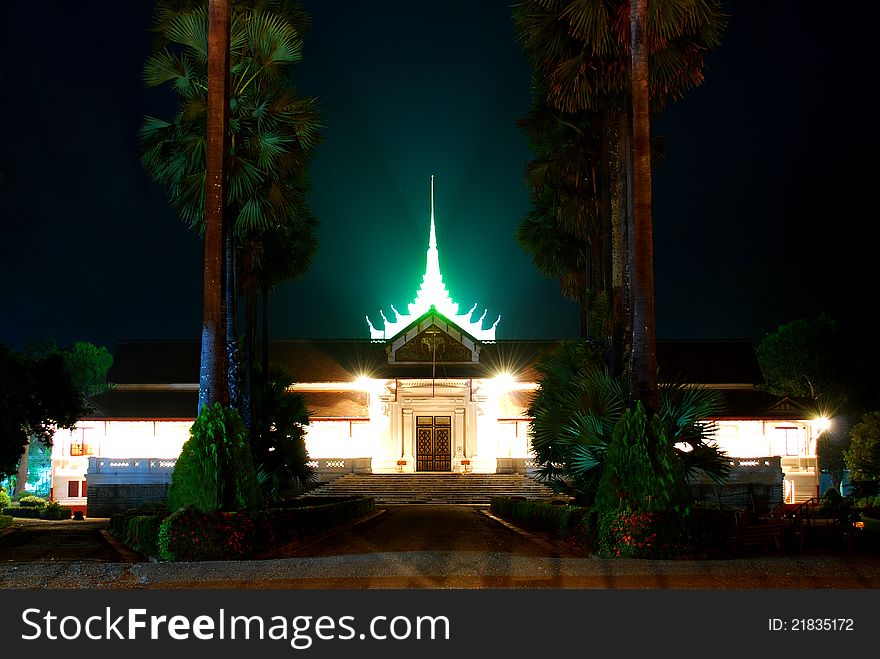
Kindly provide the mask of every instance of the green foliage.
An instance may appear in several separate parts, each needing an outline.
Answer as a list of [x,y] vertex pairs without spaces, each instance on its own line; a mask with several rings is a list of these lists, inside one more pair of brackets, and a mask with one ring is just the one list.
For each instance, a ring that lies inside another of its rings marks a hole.
[[853,426],[850,432],[851,441],[849,447],[844,453],[845,462],[852,473],[852,480],[880,480],[880,411],[873,411],[863,415],[858,423]]
[[13,350],[7,346],[0,343],[0,476],[14,473],[31,436],[47,447],[51,446],[53,433],[58,428],[72,428],[87,409],[83,396],[76,388],[60,354],[54,353],[44,357],[30,358]]
[[[558,490],[574,496],[579,503],[591,504],[597,491],[614,431],[628,406],[628,397],[620,380],[611,376],[601,365],[601,357],[594,345],[582,342],[567,342],[538,359],[535,367],[538,374],[539,386],[531,401],[528,412],[532,419],[530,432],[535,459],[538,464],[537,477]],[[718,415],[723,406],[721,394],[714,390],[669,383],[661,386],[656,432],[656,438],[663,438],[663,450],[655,458],[669,461],[671,473],[683,469],[686,475],[700,470],[719,482],[724,480],[730,468],[723,455],[710,441],[715,426],[708,419]],[[685,445],[687,450],[674,449],[676,444]]]
[[[298,98],[290,77],[294,67],[301,59],[304,33],[309,21],[298,2],[273,3],[233,3],[230,40],[230,134],[228,203],[235,233],[255,235],[289,225],[308,233],[316,229],[308,210],[306,164],[315,146],[320,142],[316,98]],[[207,10],[201,0],[158,0],[152,27],[157,36],[156,48],[144,65],[144,80],[148,87],[167,86],[179,96],[178,112],[169,120],[146,116],[141,131],[143,165],[154,180],[168,188],[171,202],[184,221],[203,232],[204,224],[205,129],[207,98]]]
[[132,515],[126,518],[127,523],[125,533],[124,542],[134,550],[148,557],[159,556],[158,542],[160,525],[166,515],[162,514],[142,514],[140,515]]
[[42,518],[49,520],[56,520],[69,519],[71,515],[70,509],[62,507],[58,502],[53,501],[46,504],[42,511]]
[[345,497],[332,502],[322,498],[308,498],[286,502],[281,506],[269,510],[273,526],[280,542],[286,542],[290,540],[307,536],[330,529],[339,524],[365,516],[373,512],[375,508],[375,501],[369,497]]
[[11,515],[0,514],[0,530],[1,530],[11,525],[14,519]]
[[213,407],[205,405],[190,430],[190,437],[184,445],[173,472],[168,494],[168,509],[172,512],[189,507],[206,512],[221,510],[255,510],[261,506],[262,500],[244,425],[237,411],[216,403]]
[[611,558],[635,558],[664,559],[673,558],[690,551],[687,530],[682,517],[674,511],[649,511],[607,510],[599,512],[598,523],[598,552],[600,556]]
[[32,495],[26,495],[19,498],[18,501],[19,505],[23,507],[38,508],[45,508],[47,504],[47,501],[41,497],[36,496]]
[[0,510],[1,514],[17,517],[33,519],[40,519],[44,510],[40,508],[13,506]]
[[70,349],[62,353],[67,371],[71,376],[74,386],[85,396],[93,396],[108,390],[107,374],[113,362],[113,357],[105,347],[86,342],[75,342]]
[[159,526],[157,545],[159,557],[164,560],[177,561],[223,560],[252,558],[261,552],[281,544],[332,528],[338,525],[371,513],[376,508],[373,499],[366,497],[354,497],[328,503],[318,501],[316,505],[297,505],[293,503],[288,507],[249,512],[202,512],[190,507],[176,511],[162,520]]
[[846,362],[843,358],[844,349],[835,321],[823,316],[813,319],[800,319],[782,325],[774,332],[767,335],[758,345],[756,355],[764,380],[763,388],[774,395],[793,397],[803,397],[817,400],[821,397],[833,399],[825,405],[831,407],[840,405],[846,397],[845,378],[840,366]]
[[649,425],[643,405],[639,402],[634,410],[627,409],[616,424],[611,443],[608,448],[595,502],[596,507],[600,512],[615,511],[677,511],[685,514],[691,501],[691,495],[682,463],[676,457],[668,436],[656,414]]
[[164,560],[187,561],[241,559],[249,557],[254,551],[256,529],[252,518],[245,513],[214,511],[204,512],[188,507],[176,511],[160,522],[157,543],[159,557]]
[[5,508],[11,506],[11,498],[4,488],[0,487],[0,509]]
[[546,533],[559,540],[572,542],[589,550],[594,544],[594,531],[590,509],[582,506],[560,505],[544,502],[532,501],[511,497],[493,497],[490,504],[490,510],[496,515],[529,529]]
[[286,492],[302,492],[315,481],[316,475],[308,463],[309,459],[304,441],[305,427],[309,422],[309,414],[303,395],[287,391],[293,381],[290,375],[281,368],[271,370],[269,381],[261,386],[254,397],[254,408],[252,420],[251,446],[258,477],[265,499],[270,502],[279,501]]

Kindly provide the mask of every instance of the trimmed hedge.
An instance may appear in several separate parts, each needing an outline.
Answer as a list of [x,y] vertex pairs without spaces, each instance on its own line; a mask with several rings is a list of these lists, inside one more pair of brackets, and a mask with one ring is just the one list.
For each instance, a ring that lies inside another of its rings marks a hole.
[[159,552],[158,547],[158,538],[160,525],[165,516],[156,514],[142,514],[127,517],[127,530],[124,543],[143,555],[150,557],[157,556]]
[[13,517],[9,515],[0,515],[0,529],[6,528],[11,525],[13,521]]
[[247,559],[281,544],[328,530],[343,523],[366,516],[375,510],[375,501],[369,497],[305,497],[301,499],[286,501],[277,507],[255,512],[201,512],[192,507],[185,508],[170,514],[164,509],[133,509],[110,516],[109,530],[114,537],[141,554],[166,560],[189,561]]
[[589,509],[582,506],[563,505],[551,503],[525,500],[514,497],[492,497],[489,509],[498,516],[532,530],[547,533],[557,539],[578,544],[589,550],[595,546],[595,521]]
[[0,510],[0,514],[19,518],[57,520],[69,519],[71,513],[70,509],[62,507],[56,502],[52,502],[44,507],[29,507],[25,506],[21,507],[8,507]]
[[42,518],[49,520],[57,520],[70,519],[71,515],[71,509],[63,507],[57,502],[53,501],[46,505],[42,512]]
[[38,508],[28,507],[8,507],[1,510],[0,514],[13,516],[14,517],[24,518],[39,519],[42,517],[42,510]]
[[40,497],[33,495],[27,495],[21,497],[18,502],[21,507],[36,508],[43,508],[47,505],[47,501]]

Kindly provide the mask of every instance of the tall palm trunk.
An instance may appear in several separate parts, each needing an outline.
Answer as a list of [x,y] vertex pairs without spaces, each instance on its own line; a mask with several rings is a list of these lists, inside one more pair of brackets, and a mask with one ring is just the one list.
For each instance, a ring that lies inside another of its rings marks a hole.
[[[239,348],[238,331],[238,287],[237,266],[238,254],[235,236],[227,222],[225,245],[225,290],[224,295],[226,334],[226,347],[229,397],[229,405],[240,410],[242,394],[240,367],[241,357]],[[231,206],[226,206],[227,217],[234,217],[235,213]]]
[[245,335],[243,364],[244,368],[242,406],[242,411],[245,424],[248,429],[252,429],[254,383],[256,352],[256,310],[257,302],[256,291],[257,287],[254,263],[255,255],[255,241],[251,238],[245,238],[243,242],[243,284],[245,299]]
[[261,377],[261,384],[268,384],[270,359],[269,352],[269,303],[270,287],[268,283],[264,278],[261,285],[262,321],[262,341],[261,358],[262,362]]
[[209,0],[207,127],[206,163],[203,316],[199,401],[199,408],[219,402],[225,406],[229,402],[227,349],[224,311],[224,294],[225,282],[224,263],[226,228],[224,217],[226,194],[226,172],[225,161],[227,149],[230,0]]
[[647,0],[630,0],[632,129],[633,215],[634,230],[633,239],[633,304],[631,397],[642,402],[650,413],[658,410],[654,300],[652,217],[648,72],[648,56],[646,38],[646,16]]

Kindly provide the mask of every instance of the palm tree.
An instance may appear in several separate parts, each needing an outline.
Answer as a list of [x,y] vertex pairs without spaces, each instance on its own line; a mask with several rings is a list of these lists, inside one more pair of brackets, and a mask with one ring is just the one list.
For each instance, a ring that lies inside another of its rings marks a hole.
[[[535,73],[535,89],[540,101],[564,114],[563,121],[579,116],[585,119],[584,130],[592,133],[598,145],[599,161],[591,171],[582,171],[584,180],[592,174],[599,176],[599,204],[602,253],[598,259],[604,269],[605,297],[610,312],[613,350],[608,362],[613,366],[623,363],[620,355],[632,353],[635,346],[644,354],[637,357],[638,368],[656,371],[648,341],[639,334],[637,347],[633,331],[634,291],[629,290],[636,265],[634,248],[636,226],[634,222],[632,90],[630,82],[631,58],[630,2],[622,0],[521,0],[512,11],[518,39]],[[701,81],[705,53],[719,43],[726,19],[720,10],[721,0],[658,0],[645,7],[645,49],[650,110],[654,113]],[[639,290],[639,325],[645,325],[645,296],[653,298],[643,284]],[[646,224],[640,223],[639,245],[644,247]],[[642,277],[647,260],[641,257],[638,263]],[[640,142],[640,157],[651,156]]]
[[227,406],[229,399],[226,317],[230,310],[223,306],[226,283],[223,269],[226,238],[226,165],[229,95],[229,37],[230,15],[229,0],[209,0],[207,64],[208,68],[205,148],[204,277],[202,344],[199,396],[199,410],[205,405],[213,406],[216,401]]
[[633,219],[632,254],[633,268],[632,287],[633,291],[632,302],[631,399],[644,402],[649,413],[657,410],[658,406],[653,270],[653,243],[651,167],[647,37],[646,38],[647,0],[631,0],[630,19],[631,53],[632,145],[632,175]]
[[315,472],[310,466],[304,441],[305,427],[309,422],[309,414],[304,397],[300,394],[287,392],[293,378],[281,368],[274,368],[260,379],[258,394],[254,398],[255,402],[251,445],[258,476],[265,498],[270,501],[278,501],[288,492],[300,492],[315,481]]
[[[300,98],[291,80],[292,67],[302,58],[302,36],[310,22],[298,3],[279,0],[233,1],[230,31],[229,139],[226,212],[229,225],[224,261],[230,338],[235,340],[236,254],[244,251],[249,268],[256,244],[281,229],[302,234],[314,233],[317,223],[308,211],[306,170],[310,158],[320,138],[315,98]],[[145,65],[144,75],[147,86],[169,85],[181,98],[177,112],[170,121],[147,116],[141,129],[142,159],[151,177],[168,187],[171,202],[183,220],[200,233],[207,233],[205,219],[207,67],[206,29],[207,17],[204,0],[158,0],[154,18],[156,49]],[[243,285],[256,286],[254,277],[241,276]],[[249,305],[255,298],[245,295]]]
[[[606,454],[619,421],[630,406],[627,388],[621,379],[610,374],[603,364],[601,350],[587,343],[571,341],[562,343],[553,351],[541,356],[535,366],[541,381],[527,412],[534,420],[530,428],[532,446],[538,465],[537,478],[585,503],[592,503],[603,474]],[[659,387],[659,401],[656,417],[661,428],[676,448],[675,453],[686,476],[701,470],[717,482],[723,481],[730,469],[723,455],[710,441],[715,432],[715,425],[707,420],[718,416],[723,406],[723,397],[719,391],[667,381]]]

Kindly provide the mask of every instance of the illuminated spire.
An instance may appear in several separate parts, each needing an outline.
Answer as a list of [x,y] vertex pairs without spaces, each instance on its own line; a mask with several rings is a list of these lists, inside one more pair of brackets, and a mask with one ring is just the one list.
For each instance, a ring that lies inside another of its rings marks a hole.
[[434,249],[436,252],[437,243],[436,238],[435,223],[434,200],[434,174],[431,177],[431,222],[430,226],[429,249]]
[[431,175],[431,208],[429,242],[426,258],[426,270],[414,301],[408,305],[409,314],[401,315],[392,307],[396,317],[394,322],[389,321],[380,310],[380,314],[384,322],[384,329],[376,329],[367,318],[372,339],[386,339],[390,338],[406,327],[414,320],[433,308],[460,327],[479,340],[490,341],[495,339],[495,329],[500,319],[500,315],[489,329],[482,329],[482,322],[487,314],[486,309],[476,323],[469,320],[476,307],[476,303],[466,314],[458,315],[459,305],[453,301],[445,287],[439,265],[439,252],[437,246],[434,205],[434,176]]

